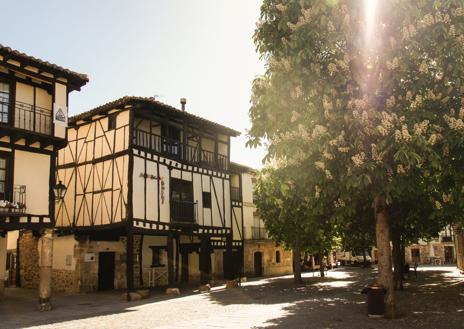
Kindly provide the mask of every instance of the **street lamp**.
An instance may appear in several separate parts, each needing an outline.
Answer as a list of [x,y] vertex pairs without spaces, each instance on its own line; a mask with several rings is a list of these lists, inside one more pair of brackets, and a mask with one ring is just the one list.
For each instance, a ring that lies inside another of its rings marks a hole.
[[66,192],[67,188],[62,182],[61,179],[58,184],[54,186],[54,188],[55,200],[59,202],[63,200],[65,192]]

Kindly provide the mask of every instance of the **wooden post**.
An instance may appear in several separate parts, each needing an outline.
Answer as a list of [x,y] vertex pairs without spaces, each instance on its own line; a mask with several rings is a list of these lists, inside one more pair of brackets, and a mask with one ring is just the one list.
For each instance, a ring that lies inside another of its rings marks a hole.
[[173,238],[172,233],[169,233],[168,237],[167,238],[167,246],[168,266],[168,287],[172,287],[174,283],[174,275],[173,248]]
[[209,236],[201,236],[200,241],[200,258],[199,262],[200,272],[200,280],[201,284],[206,284],[210,281],[211,263],[211,249],[210,240]]
[[180,246],[180,236],[177,236],[176,239],[176,244],[175,265],[175,282],[179,283],[179,275],[180,251],[179,252]]
[[3,236],[0,232],[0,295],[1,297],[4,293],[4,282],[3,278],[5,277],[6,268],[7,244],[7,235]]
[[126,272],[127,292],[129,293],[134,291],[134,263],[133,250],[134,242],[132,228],[128,226],[126,229],[127,236],[126,251]]
[[40,275],[39,290],[39,311],[50,311],[52,308],[50,301],[51,295],[51,280],[52,270],[53,248],[53,230],[49,229],[46,229],[39,240],[38,246],[39,260]]
[[234,271],[233,270],[233,263],[232,242],[232,234],[228,234],[226,238],[226,247],[225,258],[223,261],[225,266],[224,267],[225,272],[223,277],[227,280],[233,280],[235,275]]

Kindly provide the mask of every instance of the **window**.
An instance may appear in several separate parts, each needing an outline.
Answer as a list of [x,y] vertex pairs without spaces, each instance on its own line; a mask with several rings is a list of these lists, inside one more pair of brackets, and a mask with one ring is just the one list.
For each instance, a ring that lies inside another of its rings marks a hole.
[[211,193],[209,192],[204,192],[202,193],[203,203],[203,207],[206,208],[211,208]]
[[9,121],[9,102],[10,88],[9,84],[4,82],[0,82],[0,123],[8,123]]
[[2,157],[0,154],[0,200],[6,200],[11,201],[13,200],[8,200],[8,194],[7,196],[8,188],[8,158],[5,156]]
[[162,143],[163,141],[163,152],[172,155],[176,156],[180,156],[180,149],[181,133],[180,129],[177,128],[173,126],[163,124],[161,127],[161,134],[163,138]]
[[175,221],[192,223],[195,222],[195,211],[196,205],[193,201],[193,182],[174,178],[171,178],[171,199],[170,203],[171,209],[171,219]]
[[275,261],[276,263],[280,263],[281,261],[281,254],[279,250],[277,250],[275,256]]
[[420,249],[416,248],[412,249],[411,250],[411,257],[414,258],[420,258]]
[[157,246],[150,246],[150,247],[152,250],[152,262],[151,267],[162,267],[165,265],[161,263],[161,259],[162,251],[164,248],[165,247]]
[[116,128],[116,120],[117,116],[116,114],[112,114],[108,116],[108,131],[112,130]]

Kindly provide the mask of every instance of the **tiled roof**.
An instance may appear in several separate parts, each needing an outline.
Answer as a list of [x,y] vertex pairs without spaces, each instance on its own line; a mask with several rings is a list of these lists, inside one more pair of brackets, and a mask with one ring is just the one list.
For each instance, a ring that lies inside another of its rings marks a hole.
[[37,66],[40,68],[47,69],[51,71],[50,73],[58,73],[62,75],[66,78],[71,78],[78,81],[79,85],[81,86],[85,85],[89,80],[88,76],[84,74],[78,73],[49,62],[34,57],[0,44],[0,55],[10,57],[13,59],[21,60],[25,60],[29,62],[33,66]]
[[256,170],[252,168],[235,162],[231,162],[230,165],[230,170],[234,172],[240,172],[238,173],[249,172],[255,172]]
[[190,119],[200,124],[204,124],[208,126],[222,131],[227,134],[235,137],[241,134],[237,131],[225,126],[211,121],[174,107],[156,100],[151,97],[125,96],[114,101],[109,102],[93,109],[79,114],[69,118],[70,125],[78,121],[90,118],[95,115],[97,115],[109,110],[120,107],[123,107],[127,105],[131,105],[142,104],[154,106],[158,109],[167,112],[167,115],[173,114]]

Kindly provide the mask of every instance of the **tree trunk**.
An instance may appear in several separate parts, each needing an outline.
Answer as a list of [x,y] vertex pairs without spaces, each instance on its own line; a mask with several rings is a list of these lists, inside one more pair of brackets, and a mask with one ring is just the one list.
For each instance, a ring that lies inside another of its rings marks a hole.
[[390,243],[390,232],[385,197],[383,196],[379,196],[375,198],[376,235],[378,254],[378,283],[383,286],[386,290],[385,302],[386,308],[386,318],[395,318],[395,294],[392,267]]
[[401,253],[402,255],[401,248],[401,242],[399,234],[393,232],[392,237],[392,247],[393,247],[392,251],[394,270],[394,284],[395,290],[403,290],[403,281],[404,265],[402,261],[401,260]]
[[296,239],[292,252],[293,252],[293,265],[294,283],[298,284],[303,283],[302,277],[301,274],[301,266],[300,259],[301,253],[299,241],[300,240]]
[[325,269],[324,252],[322,251],[319,252],[320,258],[320,277],[323,278],[325,277]]

